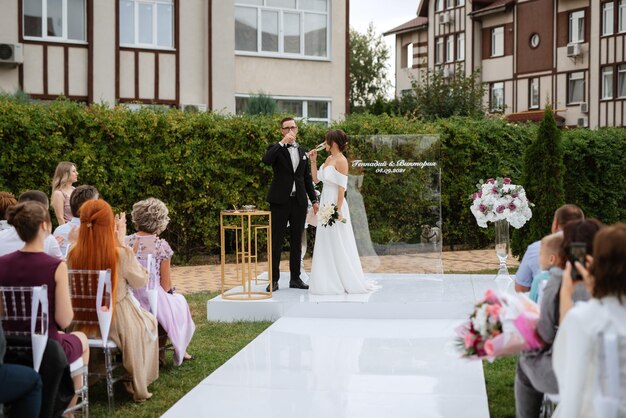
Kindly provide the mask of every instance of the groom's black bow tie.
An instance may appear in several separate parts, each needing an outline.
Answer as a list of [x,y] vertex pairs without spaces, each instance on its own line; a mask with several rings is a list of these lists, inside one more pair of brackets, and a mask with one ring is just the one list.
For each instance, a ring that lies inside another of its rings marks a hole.
[[284,147],[288,148],[292,148],[290,147],[296,148],[299,146],[296,144],[288,144]]

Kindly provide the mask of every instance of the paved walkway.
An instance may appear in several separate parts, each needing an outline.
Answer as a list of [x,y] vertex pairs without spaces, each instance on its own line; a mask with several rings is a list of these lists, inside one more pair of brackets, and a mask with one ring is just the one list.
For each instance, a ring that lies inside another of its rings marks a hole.
[[[172,272],[173,283],[180,293],[192,293],[202,291],[215,291],[220,290],[221,265],[208,265],[181,267],[173,267]],[[458,251],[442,252],[443,273],[475,272],[483,270],[498,268],[498,260],[493,249],[486,250]],[[438,259],[425,255],[418,258],[414,255],[395,255],[362,260],[365,270],[379,272],[426,273],[433,272],[432,267],[438,263]],[[236,277],[234,264],[227,264],[225,268],[226,281],[233,287],[239,284]],[[516,267],[520,264],[517,259],[510,256],[507,263],[508,267]],[[282,260],[281,265],[281,271],[289,271],[288,260]],[[305,270],[310,273],[311,263],[310,258],[304,261]],[[266,264],[259,264],[259,273],[266,270]]]

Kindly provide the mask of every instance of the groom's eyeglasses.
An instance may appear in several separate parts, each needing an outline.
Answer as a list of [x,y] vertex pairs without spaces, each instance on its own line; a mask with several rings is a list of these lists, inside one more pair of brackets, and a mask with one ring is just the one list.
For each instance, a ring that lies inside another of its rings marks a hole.
[[285,130],[289,130],[294,131],[298,129],[298,127],[297,126],[293,126],[291,127],[283,127],[280,129]]

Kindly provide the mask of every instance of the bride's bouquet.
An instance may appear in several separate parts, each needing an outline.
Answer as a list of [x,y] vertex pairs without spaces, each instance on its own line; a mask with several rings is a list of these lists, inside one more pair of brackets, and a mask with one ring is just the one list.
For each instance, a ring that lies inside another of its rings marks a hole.
[[489,289],[485,294],[485,298],[476,304],[472,313],[466,323],[457,328],[457,345],[463,357],[474,358],[486,358],[491,361],[495,358],[519,353],[524,350],[540,349],[544,344],[537,334],[536,327],[539,316],[539,306],[523,295],[517,294],[499,294]]
[[[327,203],[320,208],[318,212],[318,216],[321,222],[321,225],[325,227],[333,225],[339,218],[339,213],[337,207],[334,203]],[[343,223],[347,223],[345,218],[340,221]]]

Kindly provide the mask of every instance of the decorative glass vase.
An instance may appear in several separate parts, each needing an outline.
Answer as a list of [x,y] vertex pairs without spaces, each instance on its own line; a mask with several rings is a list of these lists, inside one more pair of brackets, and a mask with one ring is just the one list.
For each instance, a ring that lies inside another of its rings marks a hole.
[[495,228],[495,250],[500,264],[498,272],[495,279],[497,281],[504,281],[509,282],[512,280],[510,276],[506,265],[506,261],[508,257],[510,245],[509,234],[509,224],[507,220],[499,220],[494,222]]

